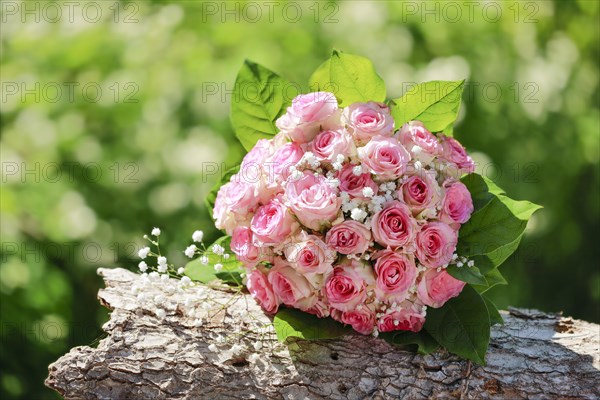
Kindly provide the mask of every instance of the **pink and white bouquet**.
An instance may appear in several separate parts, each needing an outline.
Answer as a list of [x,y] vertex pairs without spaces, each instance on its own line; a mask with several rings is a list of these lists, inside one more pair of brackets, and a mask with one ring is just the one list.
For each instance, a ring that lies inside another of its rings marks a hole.
[[[186,285],[194,281],[209,283],[216,280],[240,287],[244,285],[266,313],[271,314],[279,340],[294,336],[309,339],[329,338],[354,331],[381,337],[395,344],[417,345],[420,352],[429,352],[441,346],[456,354],[483,364],[490,335],[490,326],[503,320],[485,292],[495,285],[506,283],[498,268],[517,248],[530,217],[540,207],[530,202],[513,200],[489,179],[475,173],[475,163],[452,133],[459,109],[464,81],[434,81],[415,85],[400,98],[387,100],[385,85],[368,59],[335,51],[330,59],[321,65],[310,78],[311,93],[298,94],[298,87],[266,68],[246,60],[236,79],[231,106],[231,120],[237,136],[248,152],[239,165],[226,172],[205,199],[217,226],[227,234],[211,246],[205,246],[199,233],[184,253],[193,260],[183,268],[171,267],[158,252],[158,274],[166,271],[186,276]],[[141,262],[142,271],[151,267]]]
[[427,307],[439,308],[462,291],[466,283],[451,276],[445,269],[452,264],[473,264],[456,253],[459,229],[470,217],[474,209],[471,194],[459,179],[462,174],[474,172],[474,163],[458,141],[441,133],[433,134],[420,121],[411,121],[397,126],[386,103],[373,101],[353,103],[340,108],[334,94],[327,92],[314,92],[296,96],[285,113],[274,123],[279,131],[272,139],[260,139],[244,158],[240,169],[217,193],[213,215],[217,226],[231,236],[231,249],[247,269],[247,288],[267,313],[275,314],[281,304],[322,317],[331,317],[364,334],[402,330],[417,332],[421,330],[426,319]]

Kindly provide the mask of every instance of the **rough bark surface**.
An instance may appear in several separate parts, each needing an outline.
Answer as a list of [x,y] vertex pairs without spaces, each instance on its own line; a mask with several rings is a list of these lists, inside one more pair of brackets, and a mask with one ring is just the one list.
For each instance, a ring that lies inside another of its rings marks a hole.
[[[151,294],[148,299],[138,299],[134,288],[140,280],[139,276],[123,269],[98,269],[107,286],[97,294],[101,303],[112,310],[110,320],[102,327],[108,335],[96,348],[84,346],[74,348],[50,366],[46,385],[69,399],[249,399],[308,399],[466,398],[470,399],[569,398],[600,399],[600,325],[531,310],[515,309],[502,313],[506,325],[494,327],[485,366],[478,366],[443,351],[424,356],[396,348],[381,339],[352,334],[335,340],[308,341],[296,339],[283,344],[278,343],[270,321],[251,298],[201,286],[176,291],[172,282],[158,282],[143,291]],[[164,318],[157,317],[155,301],[167,312]]]

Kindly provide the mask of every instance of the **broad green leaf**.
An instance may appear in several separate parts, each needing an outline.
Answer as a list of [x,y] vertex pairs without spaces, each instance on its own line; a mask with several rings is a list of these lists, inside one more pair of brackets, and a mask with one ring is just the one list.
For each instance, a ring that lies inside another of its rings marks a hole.
[[309,340],[335,338],[351,332],[351,329],[337,322],[330,318],[319,318],[311,314],[296,309],[284,308],[278,311],[274,318],[273,323],[278,339],[283,342],[288,337],[296,337]]
[[505,246],[510,250],[510,245],[522,235],[532,214],[542,207],[527,201],[516,201],[504,196],[494,196],[485,206],[473,213],[469,221],[461,226],[459,233],[459,240],[457,248],[458,254],[470,257],[477,255],[487,255]]
[[518,247],[528,220],[533,212],[542,207],[528,202],[518,202],[507,197],[504,191],[492,181],[478,174],[470,174],[464,176],[461,180],[466,186],[471,194],[475,210],[470,220],[461,229],[459,237],[459,254],[471,256],[480,271],[484,274],[502,264]]
[[493,287],[497,285],[505,285],[508,283],[505,279],[500,272],[498,268],[495,268],[484,274],[485,280],[486,278],[487,284],[485,285],[472,285],[474,289],[476,289],[480,294],[484,293]]
[[[230,245],[231,237],[227,236],[223,236],[209,246],[204,254],[208,257],[208,265],[203,265],[198,258],[191,261],[185,266],[185,273],[190,279],[204,283],[208,283],[218,279],[234,285],[241,285],[242,281],[241,274],[244,270],[242,264],[237,260],[235,256],[230,253]],[[225,248],[226,252],[231,255],[227,260],[221,255],[215,254],[212,249],[213,244],[219,244]],[[213,267],[218,263],[222,265],[222,270],[218,272]]]
[[486,296],[482,296],[485,302],[490,318],[490,325],[492,326],[496,324],[504,324],[504,321],[502,317],[494,303],[488,298]]
[[485,255],[476,255],[469,258],[474,261],[475,265],[479,269],[480,273],[484,275],[496,267],[492,261]]
[[394,345],[401,346],[416,347],[416,350],[421,354],[429,354],[439,348],[441,346],[425,331],[423,330],[419,332],[403,331],[388,332],[379,334],[379,337]]
[[268,138],[277,134],[277,129],[275,125],[276,120],[285,110],[297,93],[298,88],[272,71],[256,63],[246,60],[239,72],[234,86],[233,97],[231,103],[231,120],[237,136],[244,148],[249,151],[260,138]]
[[315,92],[320,91],[335,92],[334,86],[330,80],[330,58],[324,62],[314,71],[309,80],[309,86],[311,91]]
[[471,284],[478,285],[487,285],[487,281],[476,266],[470,267],[466,266],[460,267],[455,266],[457,265],[450,265],[446,270],[450,275],[457,279]]
[[499,266],[511,255],[516,251],[518,247],[523,236],[523,233],[519,237],[512,242],[506,245],[502,246],[491,252],[485,255],[474,256],[473,259],[480,270],[484,274],[495,268]]
[[341,106],[346,106],[355,102],[361,102],[376,101],[383,102],[386,97],[386,90],[385,85],[382,79],[377,73],[371,61],[365,57],[339,52],[334,50],[331,59],[323,63],[313,74],[310,79],[310,84],[311,90],[317,90],[333,92]]
[[480,364],[484,364],[490,336],[489,314],[483,298],[470,285],[466,285],[459,296],[448,301],[443,307],[436,309],[430,307],[427,311],[427,316],[425,324],[425,330],[439,343],[449,351]]
[[495,197],[505,194],[504,190],[499,187],[491,180],[481,175],[474,173],[462,176],[461,181],[468,189],[471,195],[475,211],[479,210]]
[[231,168],[227,170],[217,182],[212,186],[210,191],[205,198],[205,204],[212,218],[212,212],[219,189],[225,184],[228,183],[233,175],[239,172],[240,165]]
[[459,111],[462,93],[464,85],[464,80],[460,81],[432,81],[419,84],[412,88],[400,98],[393,100],[396,104],[392,109],[392,116],[394,117],[397,127],[401,127],[404,123],[414,120],[420,121],[432,132],[443,132],[447,134],[452,134],[451,127],[456,120]]

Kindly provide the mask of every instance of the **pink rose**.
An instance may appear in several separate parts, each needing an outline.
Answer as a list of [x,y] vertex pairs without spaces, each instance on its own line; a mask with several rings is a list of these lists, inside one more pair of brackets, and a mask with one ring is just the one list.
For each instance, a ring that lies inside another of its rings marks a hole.
[[377,256],[374,268],[377,277],[376,286],[378,298],[385,300],[401,301],[405,299],[411,286],[414,284],[417,276],[417,270],[413,258],[404,254],[389,250],[383,250]]
[[265,162],[267,158],[271,156],[275,150],[274,146],[272,141],[267,139],[259,139],[255,145],[244,157],[242,163],[242,169],[247,168],[252,166],[259,167]]
[[275,151],[275,146],[273,140],[260,139],[250,151],[246,155],[243,159],[239,171],[236,175],[235,180],[238,182],[242,182],[253,185],[255,186],[257,195],[261,201],[268,200],[274,193],[266,193],[264,189],[268,176],[264,168],[265,162],[272,156]]
[[458,172],[467,173],[472,173],[476,169],[473,161],[464,148],[457,140],[451,137],[440,134],[441,143],[443,151],[442,157],[447,161],[455,164],[460,171]]
[[358,149],[358,154],[364,166],[370,172],[377,175],[379,179],[385,180],[398,178],[405,173],[408,163],[411,159],[410,155],[402,145],[394,138],[388,137],[379,136],[375,137],[363,147]]
[[286,114],[282,115],[276,122],[276,126],[293,141],[300,143],[307,143],[311,141],[320,130],[320,125],[333,115],[335,114],[338,109],[337,101],[335,97],[332,93],[324,92],[314,92],[298,96],[292,101],[292,105],[288,108]]
[[439,218],[441,221],[451,225],[456,229],[460,229],[460,224],[463,224],[468,221],[474,209],[471,195],[466,186],[461,181],[457,181],[447,185],[442,203],[442,207]]
[[321,175],[316,177],[311,171],[305,171],[301,178],[297,180],[290,180],[286,186],[285,192],[290,204],[290,206],[301,223],[307,227],[314,230],[320,230],[322,226],[326,225],[337,217],[341,204],[341,200],[337,195],[337,190],[326,182],[325,178]]
[[245,265],[250,266],[255,265],[260,259],[260,249],[253,244],[253,235],[250,227],[240,226],[234,229],[233,231],[230,248],[233,252]]
[[368,249],[371,238],[371,231],[364,225],[356,221],[348,220],[332,227],[326,234],[326,241],[328,246],[342,254],[356,254],[363,253]]
[[340,180],[339,191],[347,192],[350,196],[363,199],[367,198],[362,191],[363,188],[368,187],[372,189],[375,194],[378,192],[378,186],[372,179],[370,173],[366,172],[356,175],[354,174],[353,169],[356,165],[346,163],[338,175],[338,179]]
[[345,157],[349,157],[355,153],[354,144],[351,136],[343,129],[337,130],[326,130],[319,133],[310,144],[311,150],[317,159],[322,161],[335,162],[338,155],[342,155]]
[[418,227],[416,221],[413,217],[408,207],[404,204],[398,201],[391,201],[386,204],[383,209],[375,214],[372,219],[372,230],[374,239],[380,244],[385,247],[397,248],[403,246],[411,245],[415,237]]
[[444,222],[430,222],[421,227],[421,231],[417,234],[416,245],[416,255],[422,265],[432,268],[436,268],[448,264],[451,260],[457,244],[458,236],[457,232]]
[[243,181],[245,180],[240,180],[238,175],[233,175],[228,185],[228,189],[226,193],[225,201],[229,208],[231,210],[237,214],[246,214],[249,212],[253,212],[258,205],[258,200],[256,192],[256,187],[254,184]]
[[324,293],[331,307],[335,308],[342,311],[350,311],[356,308],[358,304],[363,302],[366,298],[366,289],[367,283],[365,279],[368,272],[356,262],[349,265],[338,266],[334,268],[333,272],[325,283],[324,289]]
[[264,167],[269,171],[268,176],[268,185],[270,186],[279,184],[287,180],[290,174],[288,169],[292,166],[295,166],[297,162],[299,162],[304,154],[304,152],[298,143],[292,142],[284,144],[275,151],[272,157],[265,162]]
[[272,287],[274,292],[283,303],[292,307],[304,310],[313,307],[317,301],[317,297],[312,287],[305,277],[298,272],[281,259],[276,259],[274,267],[269,272],[268,279]]
[[384,314],[378,321],[377,325],[379,332],[402,331],[408,331],[419,332],[422,328],[425,322],[425,318],[419,311],[414,309],[409,303],[403,303],[401,307],[400,311],[392,311],[394,312]]
[[366,142],[376,136],[392,136],[394,129],[394,119],[391,117],[389,107],[382,103],[372,102],[366,103],[354,103],[344,109],[342,113],[342,121],[346,124],[356,140],[362,143]]
[[248,276],[247,283],[246,285],[252,297],[256,300],[266,313],[271,314],[275,314],[277,311],[280,303],[275,294],[265,274],[258,269],[254,269]]
[[438,184],[435,179],[435,172],[431,173],[432,171],[422,170],[420,174],[411,176],[402,184],[398,190],[398,197],[404,201],[409,207],[414,215],[417,215],[427,208],[434,208],[440,198],[440,189]]
[[229,189],[229,183],[221,186],[218,192],[216,197],[212,216],[215,221],[215,226],[219,229],[223,229],[227,231],[232,231],[235,226],[235,219],[232,213],[231,213],[227,204],[225,201],[225,198]]
[[332,272],[332,264],[335,260],[337,254],[329,248],[320,238],[315,235],[309,235],[304,232],[299,236],[298,240],[285,246],[284,253],[291,266],[299,272],[303,274],[326,274]]
[[443,270],[439,272],[435,269],[428,269],[423,275],[417,287],[417,296],[425,305],[437,308],[441,307],[447,301],[451,298],[458,296],[464,287],[466,283],[459,280],[451,276],[447,271]]
[[258,205],[259,200],[256,196],[255,186],[247,183],[235,181],[236,177],[234,174],[229,182],[222,186],[218,191],[213,210],[213,219],[215,219],[215,224],[218,229],[224,229],[230,236],[236,225],[247,225],[248,214],[252,212]]
[[415,158],[427,163],[428,163],[436,156],[440,155],[442,152],[442,147],[435,135],[428,131],[420,121],[412,121],[404,125],[398,134],[399,141],[413,154]]
[[329,307],[325,300],[320,298],[319,298],[312,307],[305,309],[304,311],[310,314],[316,315],[319,318],[323,318],[328,317],[330,316]]
[[343,312],[339,310],[334,308],[330,308],[329,313],[330,313],[330,317],[336,321],[341,322],[342,322],[342,318]]
[[354,330],[364,335],[368,335],[372,333],[376,322],[375,314],[364,305],[359,309],[343,312],[341,316],[341,321],[345,324],[351,325]]
[[337,100],[333,94],[329,92],[313,92],[311,93],[298,95],[293,99],[291,107],[292,114],[298,118],[300,123],[321,121],[328,118],[337,108]]
[[275,198],[259,208],[253,217],[251,223],[251,229],[254,234],[255,243],[261,247],[265,244],[274,244],[282,242],[295,230],[297,226],[292,215],[284,205],[279,198]]

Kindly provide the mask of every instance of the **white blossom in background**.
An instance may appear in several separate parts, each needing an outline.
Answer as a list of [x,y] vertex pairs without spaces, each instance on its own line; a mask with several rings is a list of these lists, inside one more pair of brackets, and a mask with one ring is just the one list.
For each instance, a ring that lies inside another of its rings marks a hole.
[[222,246],[218,244],[214,244],[212,248],[213,253],[217,255],[223,255],[225,251],[225,250]]
[[148,266],[146,262],[145,261],[141,261],[138,265],[139,270],[142,272],[146,272],[148,268]]
[[159,272],[163,273],[167,271],[168,267],[167,262],[167,258],[163,256],[159,256],[157,260],[158,262],[158,266],[157,268]]
[[154,227],[151,232],[151,235],[158,237],[161,233],[161,230],[159,228],[155,227]]
[[368,215],[367,212],[359,208],[355,208],[351,210],[351,218],[354,220],[359,221],[363,221],[367,216]]
[[196,230],[192,235],[192,240],[195,242],[202,242],[204,233],[200,230]]
[[184,254],[189,258],[193,258],[197,249],[196,245],[192,244],[185,249]]
[[138,255],[141,259],[145,259],[149,254],[150,252],[150,248],[148,247],[144,247],[138,251]]
[[181,284],[184,286],[190,286],[192,283],[191,279],[187,276],[183,276],[181,279]]

